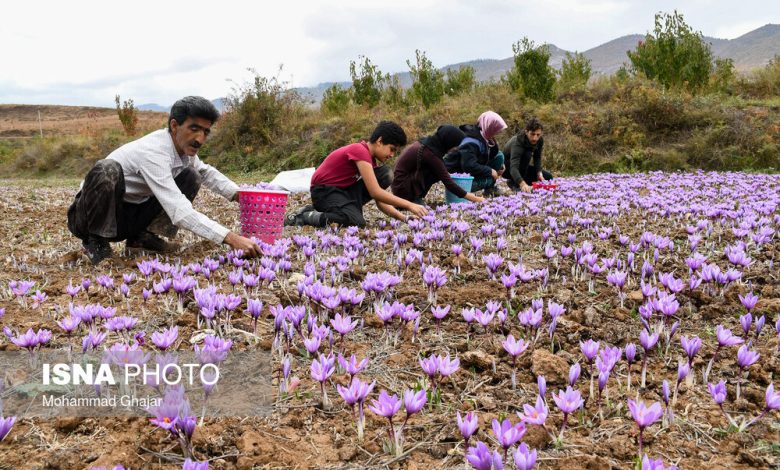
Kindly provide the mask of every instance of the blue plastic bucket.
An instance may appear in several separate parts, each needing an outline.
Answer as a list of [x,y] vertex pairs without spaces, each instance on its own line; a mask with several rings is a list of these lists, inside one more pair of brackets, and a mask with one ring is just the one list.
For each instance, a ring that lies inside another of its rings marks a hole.
[[[462,188],[467,192],[470,192],[474,178],[473,176],[450,176],[456,184]],[[464,198],[460,198],[448,190],[445,190],[445,199],[448,204],[470,202]]]

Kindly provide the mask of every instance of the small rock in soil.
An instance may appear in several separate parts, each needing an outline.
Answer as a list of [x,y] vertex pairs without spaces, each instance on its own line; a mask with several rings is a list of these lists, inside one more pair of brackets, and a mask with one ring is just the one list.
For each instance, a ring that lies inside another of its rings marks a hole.
[[463,354],[460,358],[461,366],[465,368],[473,367],[481,371],[488,370],[492,371],[495,361],[495,357],[480,350],[476,350],[474,351],[469,351]]
[[532,356],[532,372],[536,375],[543,375],[549,385],[564,385],[568,379],[569,366],[565,359],[551,353],[545,349],[536,349]]

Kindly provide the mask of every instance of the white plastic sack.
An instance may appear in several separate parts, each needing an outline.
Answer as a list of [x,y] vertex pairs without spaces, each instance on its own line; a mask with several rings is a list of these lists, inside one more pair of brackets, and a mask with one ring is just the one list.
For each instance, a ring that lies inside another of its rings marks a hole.
[[309,192],[311,179],[311,178],[316,168],[313,167],[281,172],[269,183],[292,193],[301,192]]

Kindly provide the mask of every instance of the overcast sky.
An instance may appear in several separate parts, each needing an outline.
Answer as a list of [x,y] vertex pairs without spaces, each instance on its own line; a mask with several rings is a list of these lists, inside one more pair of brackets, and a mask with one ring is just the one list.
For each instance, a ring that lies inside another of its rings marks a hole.
[[511,45],[525,35],[537,43],[550,43],[567,50],[583,51],[624,35],[651,31],[655,12],[679,10],[690,26],[708,36],[733,39],[767,23],[780,23],[780,2],[765,0],[698,0],[658,1],[636,0],[391,0],[382,2],[367,0],[320,1],[272,0],[267,2],[185,0],[180,2],[136,0],[130,2],[63,0],[4,2],[0,24],[3,64],[0,68],[0,103],[49,104],[112,106],[115,94],[134,99],[136,104],[153,103],[168,105],[183,95],[197,94],[211,99],[227,95],[235,84],[249,79],[248,67],[265,76],[274,76],[283,63],[280,78],[294,86],[312,86],[320,82],[349,80],[349,62],[365,54],[384,72],[407,72],[406,60],[413,58],[415,49],[422,49],[437,67],[479,58],[503,59],[512,55]]

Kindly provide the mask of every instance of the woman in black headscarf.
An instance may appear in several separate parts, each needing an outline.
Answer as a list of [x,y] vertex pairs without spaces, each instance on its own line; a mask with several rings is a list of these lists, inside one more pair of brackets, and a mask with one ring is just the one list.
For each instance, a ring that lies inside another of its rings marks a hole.
[[404,199],[421,204],[433,184],[440,181],[444,184],[445,188],[457,196],[473,202],[481,202],[485,199],[465,191],[453,181],[443,162],[444,155],[452,149],[458,147],[465,136],[461,130],[451,125],[442,125],[437,129],[436,133],[413,143],[404,150],[397,160],[394,169],[393,181],[391,186],[393,194]]

